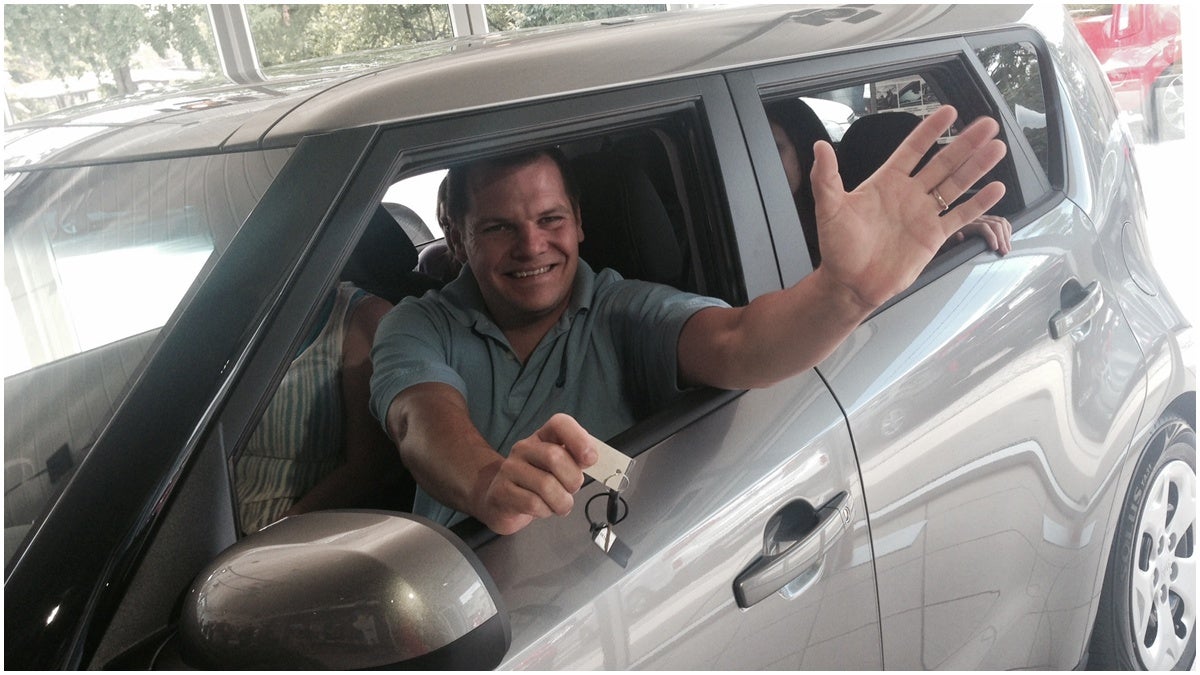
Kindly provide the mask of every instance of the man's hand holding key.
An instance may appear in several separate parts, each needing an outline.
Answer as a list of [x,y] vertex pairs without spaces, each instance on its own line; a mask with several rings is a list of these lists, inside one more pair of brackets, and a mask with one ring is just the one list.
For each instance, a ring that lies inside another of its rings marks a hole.
[[583,485],[586,472],[601,483],[626,477],[631,460],[593,437],[573,418],[564,414],[555,414],[531,436],[515,443],[509,458],[499,458],[485,469],[482,481],[481,497],[483,508],[476,512],[490,514],[484,523],[495,532],[505,534],[516,532],[535,519],[556,515],[568,515],[574,504],[574,496]]

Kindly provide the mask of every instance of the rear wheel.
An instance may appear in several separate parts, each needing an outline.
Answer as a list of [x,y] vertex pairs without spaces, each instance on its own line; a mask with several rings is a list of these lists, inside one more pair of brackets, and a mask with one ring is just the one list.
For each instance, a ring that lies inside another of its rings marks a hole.
[[1183,137],[1185,125],[1183,75],[1178,66],[1174,66],[1161,76],[1155,84],[1152,93],[1154,134],[1157,141],[1177,140]]
[[1144,450],[1121,511],[1105,581],[1091,648],[1089,667],[1146,670],[1189,669],[1194,661],[1197,589],[1194,543],[1196,518],[1195,431],[1175,415],[1164,418]]

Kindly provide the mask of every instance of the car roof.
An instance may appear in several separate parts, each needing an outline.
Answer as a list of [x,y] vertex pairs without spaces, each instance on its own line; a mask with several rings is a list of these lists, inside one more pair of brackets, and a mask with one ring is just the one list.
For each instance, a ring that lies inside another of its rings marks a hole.
[[9,127],[5,135],[5,170],[13,170],[294,145],[304,135],[354,127],[409,120],[710,73],[773,62],[940,35],[955,35],[1024,22],[1029,5],[928,5],[790,6],[772,5],[696,9],[438,41],[404,48],[361,53],[300,64],[293,73],[258,84],[201,87],[69,110]]

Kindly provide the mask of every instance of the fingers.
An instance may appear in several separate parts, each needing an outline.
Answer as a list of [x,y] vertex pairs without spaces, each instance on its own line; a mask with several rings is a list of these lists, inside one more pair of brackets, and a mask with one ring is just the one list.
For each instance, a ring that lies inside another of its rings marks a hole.
[[[931,161],[917,175],[918,182],[929,194],[936,190],[947,202],[952,203],[974,185],[1004,157],[1007,151],[1006,145],[996,137],[999,131],[999,124],[991,118],[981,117],[973,122],[935,155]],[[911,139],[922,129],[924,123],[913,132]],[[962,221],[961,225],[971,221],[973,217]]]
[[839,171],[836,153],[832,146],[826,141],[818,141],[813,145],[814,163],[810,175],[810,181],[814,196],[814,200],[818,217],[836,210],[845,192]]
[[[927,152],[950,127],[957,117],[957,111],[951,106],[944,104],[923,120],[905,139],[882,166],[899,171],[905,175],[910,175]],[[937,184],[927,185],[927,191]],[[953,200],[947,196],[948,202]]]
[[982,215],[962,228],[955,235],[958,241],[969,235],[977,235],[984,239],[990,249],[996,251],[1001,255],[1005,255],[1011,251],[1011,242],[1012,232],[1011,225],[1008,220],[1000,216]]
[[592,465],[598,457],[591,443],[591,436],[570,416],[560,414],[554,416],[533,435],[514,444],[508,457],[503,461],[488,488],[487,501],[493,515],[488,525],[498,533],[507,534],[519,529],[535,519],[569,514],[574,504],[574,495],[582,486],[585,478],[581,468]]
[[590,434],[572,417],[561,412],[552,416],[534,435],[544,442],[563,446],[581,467],[591,466],[597,459],[596,451],[592,446]]
[[994,206],[1005,195],[1005,186],[997,181],[988,184],[970,199],[942,215],[941,220],[944,230],[949,234],[959,230],[967,224],[977,219]]

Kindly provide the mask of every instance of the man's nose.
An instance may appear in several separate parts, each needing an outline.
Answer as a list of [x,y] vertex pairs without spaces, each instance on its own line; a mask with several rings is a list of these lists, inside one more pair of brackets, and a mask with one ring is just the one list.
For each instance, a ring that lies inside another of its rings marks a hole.
[[534,256],[544,251],[547,246],[547,235],[536,223],[522,223],[516,229],[516,250],[519,255],[528,256]]

